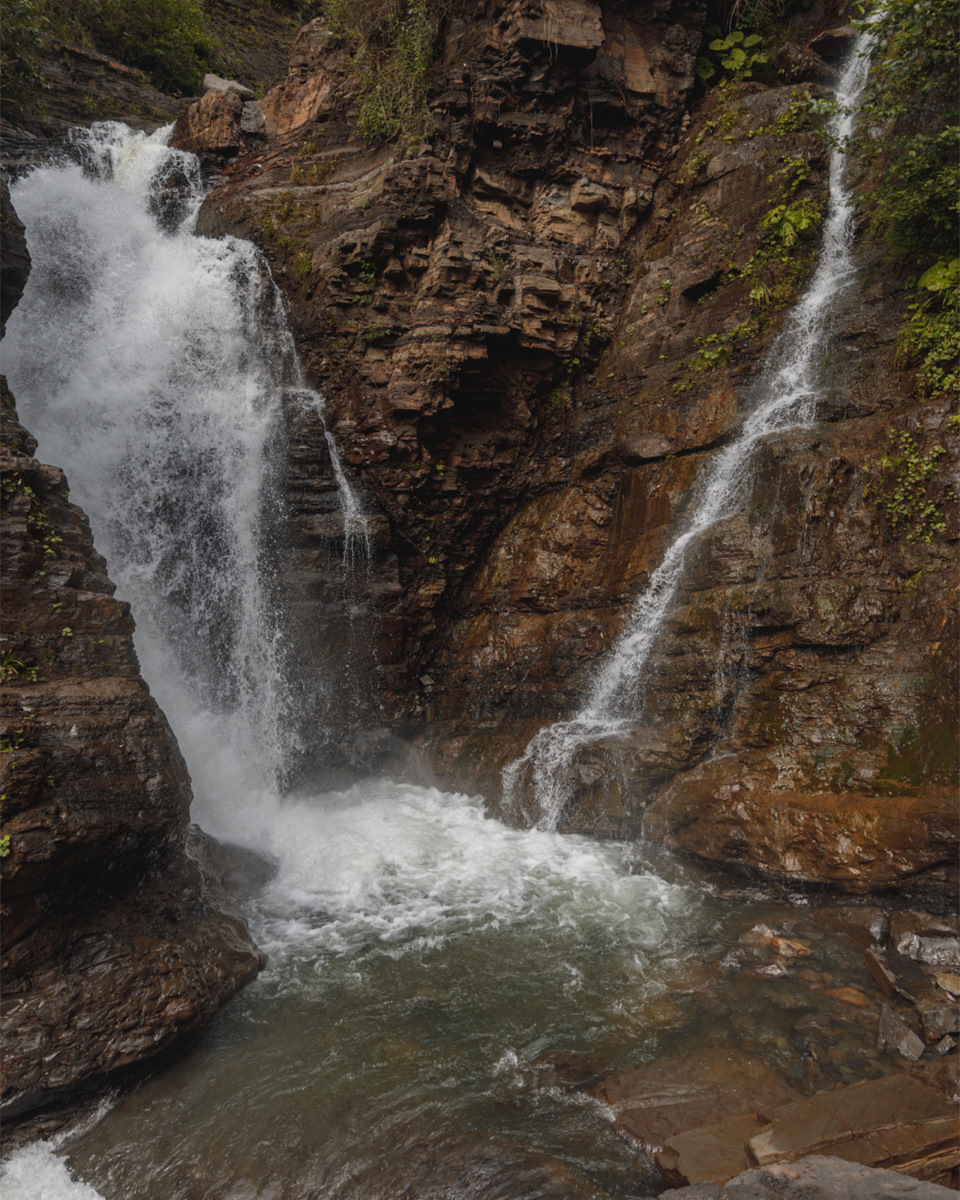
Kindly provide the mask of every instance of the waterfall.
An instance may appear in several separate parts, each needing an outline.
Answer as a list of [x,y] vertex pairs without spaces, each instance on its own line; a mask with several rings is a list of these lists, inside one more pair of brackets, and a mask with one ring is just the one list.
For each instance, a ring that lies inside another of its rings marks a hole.
[[[254,835],[267,819],[262,797],[279,794],[304,745],[303,708],[276,580],[285,514],[278,464],[283,463],[284,403],[311,406],[322,420],[322,399],[305,388],[279,296],[259,251],[242,239],[201,239],[192,233],[203,192],[196,157],[168,148],[169,128],[149,136],[109,123],[74,132],[72,154],[14,185],[14,201],[27,226],[34,271],[26,296],[9,324],[4,350],[5,367],[25,421],[37,435],[45,459],[66,465],[74,499],[87,511],[121,597],[130,601],[138,626],[136,642],[144,674],[173,725],[194,777],[200,819],[213,833]],[[368,553],[370,540],[358,498],[349,487],[329,431],[325,431],[345,522],[347,556]]]
[[697,483],[690,518],[670,546],[633,609],[622,636],[600,668],[584,705],[572,718],[545,727],[532,738],[522,755],[503,770],[502,779],[505,806],[517,809],[522,781],[529,780],[540,827],[555,828],[570,795],[569,772],[576,753],[588,744],[626,734],[643,716],[644,671],[679,587],[690,550],[704,531],[743,510],[749,500],[755,451],[765,438],[814,421],[823,345],[827,338],[832,304],[852,279],[853,201],[844,184],[844,156],[841,148],[853,130],[854,108],[870,67],[865,50],[866,33],[860,35],[837,87],[838,112],[828,127],[833,141],[829,169],[829,199],[818,263],[808,286],[769,353],[758,382],[759,403],[745,421],[738,435],[705,466]]

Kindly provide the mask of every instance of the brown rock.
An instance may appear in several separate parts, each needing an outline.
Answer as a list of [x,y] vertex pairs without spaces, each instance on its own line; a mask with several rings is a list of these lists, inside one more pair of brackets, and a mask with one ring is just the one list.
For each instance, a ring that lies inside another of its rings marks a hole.
[[221,157],[226,157],[236,153],[240,146],[241,124],[245,103],[236,93],[225,91],[209,91],[177,118],[171,138],[171,145],[198,155],[208,154]]
[[660,1200],[948,1200],[956,1192],[934,1183],[920,1182],[893,1171],[866,1166],[837,1157],[816,1155],[803,1158],[792,1164],[781,1164],[747,1171],[730,1180],[725,1186],[699,1185],[661,1193]]
[[693,1055],[664,1058],[619,1072],[595,1085],[591,1091],[614,1110],[614,1125],[621,1133],[638,1142],[649,1151],[656,1151],[681,1132],[714,1124],[732,1111],[763,1115],[777,1104],[795,1098],[795,1092],[774,1069],[755,1056],[731,1051],[702,1051]]
[[877,1044],[879,1049],[892,1051],[905,1058],[916,1060],[922,1056],[924,1048],[923,1043],[917,1035],[889,1005],[882,1005]]
[[954,1107],[911,1076],[895,1075],[842,1088],[784,1105],[772,1113],[769,1127],[749,1140],[746,1147],[751,1160],[761,1166],[779,1162],[789,1162],[809,1154],[830,1153],[875,1167],[890,1168],[923,1180],[944,1177],[960,1162],[957,1140],[960,1124]]
[[205,1021],[259,969],[260,961],[241,919],[228,908],[200,847],[188,855],[185,844],[190,796],[187,772],[166,722],[138,671],[129,606],[115,599],[83,512],[69,502],[64,474],[31,458],[35,443],[18,422],[4,381],[1,463],[4,475],[2,612],[0,616],[5,673],[2,701],[2,830],[8,852],[0,862],[3,880],[2,968],[4,1071],[0,1099],[5,1116],[17,1116],[101,1082],[113,1072],[154,1056]]
[[646,837],[683,853],[746,867],[772,879],[828,882],[853,893],[876,891],[952,860],[958,845],[954,795],[950,789],[928,790],[921,796],[890,797],[850,793],[816,793],[779,790],[752,779],[745,787],[743,764],[727,759],[705,765],[666,789],[647,811],[643,822]]
[[674,1135],[654,1157],[654,1161],[665,1183],[674,1187],[705,1182],[723,1183],[751,1167],[745,1148],[746,1142],[762,1130],[764,1123],[755,1113],[728,1116],[718,1123]]

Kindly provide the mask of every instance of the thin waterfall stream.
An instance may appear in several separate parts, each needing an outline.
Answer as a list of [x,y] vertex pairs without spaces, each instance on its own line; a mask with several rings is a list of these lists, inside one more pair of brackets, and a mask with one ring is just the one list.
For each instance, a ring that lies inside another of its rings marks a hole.
[[853,200],[844,185],[845,159],[841,147],[852,133],[857,98],[866,79],[870,59],[863,53],[866,36],[861,34],[835,91],[839,109],[827,130],[834,140],[829,166],[829,198],[818,262],[811,280],[771,350],[755,390],[761,398],[730,443],[705,464],[695,489],[691,515],[670,545],[637,602],[617,645],[600,667],[583,707],[572,717],[546,727],[533,737],[522,755],[503,770],[503,789],[506,808],[518,809],[520,785],[526,783],[533,795],[535,816],[542,827],[555,829],[570,795],[569,770],[579,749],[592,743],[624,736],[643,719],[644,671],[659,638],[698,538],[713,526],[742,510],[750,497],[755,451],[765,438],[814,421],[821,364],[832,306],[853,277]]
[[[22,1198],[193,1200],[197,1197],[386,1199],[444,1177],[437,1163],[493,1171],[511,1197],[555,1195],[650,1200],[661,1188],[648,1159],[614,1132],[609,1111],[585,1087],[560,1087],[564,1064],[580,1063],[585,1081],[625,1065],[711,1046],[755,1055],[800,1079],[801,1013],[823,1013],[825,977],[867,985],[863,963],[839,938],[811,933],[806,909],[743,886],[723,894],[691,870],[654,866],[644,848],[560,834],[550,827],[513,829],[486,815],[482,800],[396,779],[364,777],[339,792],[293,784],[290,766],[310,745],[274,580],[286,514],[278,472],[285,402],[322,413],[323,399],[305,389],[277,293],[255,248],[236,239],[207,240],[191,233],[201,191],[195,160],[167,148],[167,130],[148,137],[113,124],[78,136],[74,156],[34,170],[12,189],[34,260],[28,289],[8,328],[4,362],[24,422],[39,439],[38,457],[63,466],[121,596],[132,603],[143,673],[172,724],[191,772],[199,825],[261,863],[245,884],[243,903],[253,935],[268,955],[268,966],[174,1064],[106,1100],[85,1122],[16,1153],[0,1167],[0,1183]],[[646,611],[671,601],[688,541],[742,500],[748,485],[742,469],[756,440],[812,413],[811,348],[780,366],[792,389],[789,403],[748,419],[742,441],[717,455],[698,515],[634,620],[570,733],[608,731],[631,711],[627,686],[656,630]],[[818,939],[818,971],[791,982],[792,1009],[764,976],[747,970],[740,938],[760,920]],[[835,1005],[829,1016],[837,1047],[826,1068],[841,1082],[876,1072],[873,1032],[849,1006]],[[823,265],[804,303],[822,332],[821,298],[848,273],[846,203],[835,167]],[[361,575],[372,551],[369,526],[327,430],[344,523],[344,569]]]

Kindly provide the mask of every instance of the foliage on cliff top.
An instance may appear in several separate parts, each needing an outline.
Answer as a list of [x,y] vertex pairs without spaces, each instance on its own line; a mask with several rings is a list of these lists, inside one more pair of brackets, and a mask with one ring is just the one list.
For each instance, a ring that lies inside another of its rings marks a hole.
[[956,119],[956,99],[960,85],[960,67],[955,0],[886,0],[878,16],[870,23],[872,67],[861,104],[861,121],[851,149],[867,173],[868,202],[873,228],[898,255],[918,258],[923,266],[940,256],[954,257],[960,234],[960,127]]
[[41,55],[51,37],[97,50],[145,72],[156,87],[173,94],[190,94],[199,90],[203,74],[213,61],[214,47],[199,0],[6,0],[3,27],[2,75],[5,97],[17,103],[27,99],[32,88],[45,86]]
[[421,133],[425,123],[425,110],[433,48],[440,22],[448,5],[442,0],[324,0],[324,8],[332,32],[349,50],[354,68],[363,73],[365,81],[360,94],[359,128],[368,144],[374,145],[398,136],[411,141]]

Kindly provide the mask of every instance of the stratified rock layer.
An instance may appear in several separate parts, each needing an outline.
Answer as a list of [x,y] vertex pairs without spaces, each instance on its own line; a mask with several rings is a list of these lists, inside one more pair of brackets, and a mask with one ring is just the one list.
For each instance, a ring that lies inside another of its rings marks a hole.
[[199,847],[185,847],[190,797],[189,778],[169,728],[138,671],[129,605],[116,599],[82,511],[70,503],[63,473],[32,458],[36,443],[19,424],[4,381],[0,464],[3,479],[2,744],[2,1014],[4,1047],[3,1110],[12,1116],[47,1104],[162,1050],[205,1021],[259,968],[260,960],[241,919],[223,905]]
[[[703,7],[666,0],[647,6],[493,0],[444,25],[420,141],[366,146],[356,132],[362,82],[322,18],[300,31],[286,80],[262,100],[266,140],[240,138],[238,160],[200,212],[201,231],[255,237],[272,259],[308,375],[327,393],[327,417],[357,484],[380,506],[396,563],[378,672],[369,677],[387,723],[411,733],[443,782],[499,796],[500,772],[542,725],[574,713],[683,517],[701,469],[750,411],[762,361],[816,260],[816,222],[789,246],[767,216],[794,203],[815,216],[825,207],[827,152],[801,94],[826,95],[843,42],[845,7],[826,0],[793,25],[775,54],[779,83],[741,82],[710,91],[687,121]],[[563,827],[635,835],[642,827],[672,849],[790,882],[824,882],[855,892],[905,886],[949,891],[959,838],[947,799],[957,782],[957,436],[945,399],[922,403],[896,344],[909,297],[878,246],[858,251],[858,277],[834,309],[816,426],[770,438],[759,451],[750,503],[701,538],[643,681],[644,719],[628,737],[584,750],[572,767]],[[311,504],[309,454],[299,454],[289,482],[293,509]],[[890,504],[908,460],[926,464],[905,508]]]

